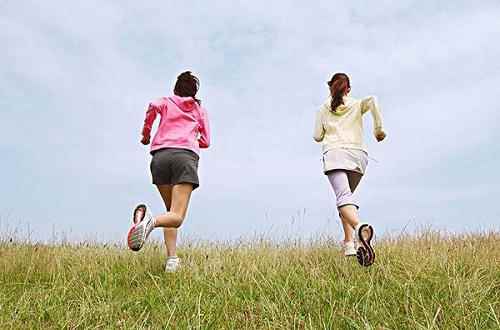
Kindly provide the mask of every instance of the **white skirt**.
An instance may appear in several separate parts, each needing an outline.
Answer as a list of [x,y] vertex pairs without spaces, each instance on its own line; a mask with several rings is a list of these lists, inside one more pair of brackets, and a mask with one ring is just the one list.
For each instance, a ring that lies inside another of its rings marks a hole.
[[323,154],[323,164],[324,172],[326,173],[333,170],[347,170],[356,172],[364,175],[368,162],[368,155],[365,151],[356,149],[346,148],[336,148],[330,150]]

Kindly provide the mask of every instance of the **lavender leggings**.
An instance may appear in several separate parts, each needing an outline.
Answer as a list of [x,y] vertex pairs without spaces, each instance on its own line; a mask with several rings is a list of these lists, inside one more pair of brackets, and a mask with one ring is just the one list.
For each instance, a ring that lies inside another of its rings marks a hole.
[[337,208],[347,205],[353,205],[357,208],[360,208],[354,197],[353,194],[360,181],[362,177],[362,174],[353,171],[341,170],[335,170],[327,173],[327,175],[336,196],[336,202]]

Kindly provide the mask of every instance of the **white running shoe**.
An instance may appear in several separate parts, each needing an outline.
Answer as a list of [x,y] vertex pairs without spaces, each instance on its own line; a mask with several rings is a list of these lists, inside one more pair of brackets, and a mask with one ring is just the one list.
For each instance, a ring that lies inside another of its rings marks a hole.
[[347,242],[342,242],[342,247],[344,252],[344,256],[356,256],[357,252],[356,246],[354,241],[349,241]]
[[133,215],[133,223],[128,233],[127,238],[127,242],[130,249],[134,251],[139,251],[143,246],[146,240],[151,232],[155,227],[155,219],[150,212],[149,207],[145,204],[138,204],[134,210]]
[[170,273],[175,272],[180,268],[181,264],[181,259],[176,256],[174,257],[168,257],[165,264],[165,272],[166,272]]

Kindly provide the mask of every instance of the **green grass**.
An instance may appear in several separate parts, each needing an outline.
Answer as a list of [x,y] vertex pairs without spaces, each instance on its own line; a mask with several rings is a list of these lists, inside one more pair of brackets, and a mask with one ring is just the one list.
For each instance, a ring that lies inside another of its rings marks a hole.
[[112,328],[131,329],[135,328],[274,329],[500,329],[500,233],[443,237],[433,232],[427,232],[408,239],[385,239],[377,243],[378,258],[375,265],[369,268],[361,268],[355,260],[342,257],[336,248],[324,242],[306,244],[290,243],[279,246],[264,242],[234,245],[225,244],[185,246],[179,251],[185,265],[181,272],[170,274],[163,273],[163,248],[152,244],[138,254],[117,247],[53,246],[0,242],[0,328]]

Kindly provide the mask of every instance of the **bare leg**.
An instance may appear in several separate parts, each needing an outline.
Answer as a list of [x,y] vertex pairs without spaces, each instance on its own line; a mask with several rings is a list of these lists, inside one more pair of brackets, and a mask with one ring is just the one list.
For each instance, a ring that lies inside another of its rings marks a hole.
[[349,224],[343,217],[342,214],[339,208],[339,217],[340,217],[344,232],[344,242],[348,242],[353,241],[353,229]]
[[182,184],[173,185],[171,195],[171,206],[170,211],[164,214],[160,215],[156,217],[156,222],[155,227],[172,228],[176,228],[180,227],[183,222],[186,215],[189,202],[190,198],[193,188],[192,184],[182,183]]
[[357,209],[354,205],[344,205],[339,208],[339,209],[343,223],[345,222],[347,225],[351,227],[349,231],[351,232],[351,238],[352,236],[352,229],[354,229],[359,223],[359,219]]
[[[176,256],[176,250],[177,236],[178,228],[163,228],[164,234],[164,240],[166,248],[167,253],[167,257]],[[172,196],[172,185],[160,185],[162,186],[157,186],[160,193],[164,202],[167,212],[169,212],[171,208]]]

